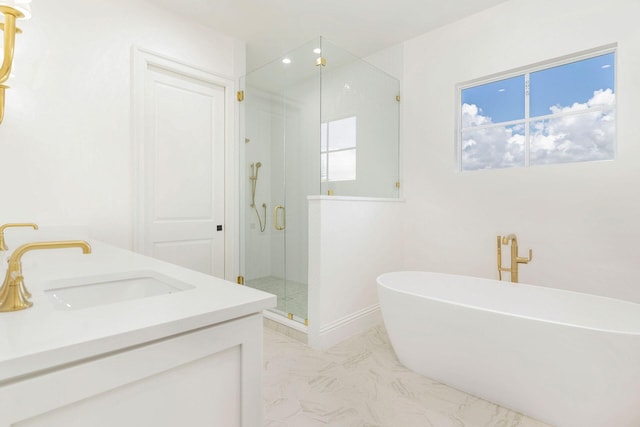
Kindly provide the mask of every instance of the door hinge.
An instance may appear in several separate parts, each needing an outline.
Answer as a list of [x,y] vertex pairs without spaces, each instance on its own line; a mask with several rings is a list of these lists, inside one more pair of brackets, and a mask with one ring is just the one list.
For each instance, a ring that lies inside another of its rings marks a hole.
[[322,57],[318,57],[317,59],[316,57],[315,65],[318,66],[326,66],[326,58]]
[[244,99],[244,90],[243,92],[242,90],[237,92],[237,98],[238,102],[242,102]]
[[401,97],[400,95],[396,95],[396,101],[399,102],[401,101]]
[[400,181],[396,181],[395,185],[397,189],[399,189],[401,185]]
[[242,285],[244,285],[245,284],[244,279],[244,277],[240,275],[241,276],[237,276],[237,284]]

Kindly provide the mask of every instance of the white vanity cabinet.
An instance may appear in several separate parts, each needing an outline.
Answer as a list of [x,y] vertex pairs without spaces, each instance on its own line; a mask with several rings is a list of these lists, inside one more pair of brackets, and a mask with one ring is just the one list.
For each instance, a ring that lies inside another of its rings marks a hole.
[[2,427],[120,427],[235,426],[252,427],[262,425],[261,375],[262,363],[262,315],[254,315],[185,333],[87,360],[19,379],[0,388],[0,418]]
[[[152,269],[194,285],[189,291],[73,311],[56,311],[43,295],[52,276],[58,284],[70,270],[58,274],[41,262],[31,280],[34,305],[31,309],[10,313],[0,313],[0,427],[243,427],[254,427],[263,425],[262,378],[262,310],[274,306],[276,297],[144,257],[119,253],[124,264],[115,261],[109,269]],[[96,269],[86,264],[78,274],[90,274]],[[118,253],[104,248],[93,252],[113,255]]]

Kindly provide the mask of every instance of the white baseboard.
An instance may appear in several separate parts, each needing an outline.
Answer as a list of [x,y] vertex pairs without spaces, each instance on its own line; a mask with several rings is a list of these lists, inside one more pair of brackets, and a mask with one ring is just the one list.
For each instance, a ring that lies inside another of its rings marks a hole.
[[329,348],[338,343],[358,334],[366,331],[372,327],[382,322],[382,317],[379,304],[375,304],[350,315],[320,327],[319,332],[315,333],[315,328],[309,330],[308,345],[315,349],[324,350]]

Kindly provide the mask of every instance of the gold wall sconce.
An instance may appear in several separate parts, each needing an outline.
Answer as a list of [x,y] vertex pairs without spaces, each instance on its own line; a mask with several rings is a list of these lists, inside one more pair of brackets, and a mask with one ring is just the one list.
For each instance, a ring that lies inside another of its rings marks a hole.
[[0,28],[3,32],[3,45],[4,51],[2,64],[0,67],[0,123],[2,123],[4,115],[5,95],[5,90],[9,87],[4,84],[10,78],[13,61],[15,46],[15,38],[16,34],[22,31],[16,27],[16,19],[29,19],[31,16],[30,4],[31,0],[0,0],[0,12],[4,17],[4,22],[0,24]]

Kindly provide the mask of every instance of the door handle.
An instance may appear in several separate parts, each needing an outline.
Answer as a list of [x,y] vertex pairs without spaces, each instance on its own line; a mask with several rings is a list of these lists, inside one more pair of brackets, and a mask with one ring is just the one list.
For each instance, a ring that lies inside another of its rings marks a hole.
[[[286,226],[285,210],[284,206],[278,205],[274,208],[274,228],[277,230],[284,230]],[[282,209],[282,225],[279,225],[278,216],[278,211]]]

